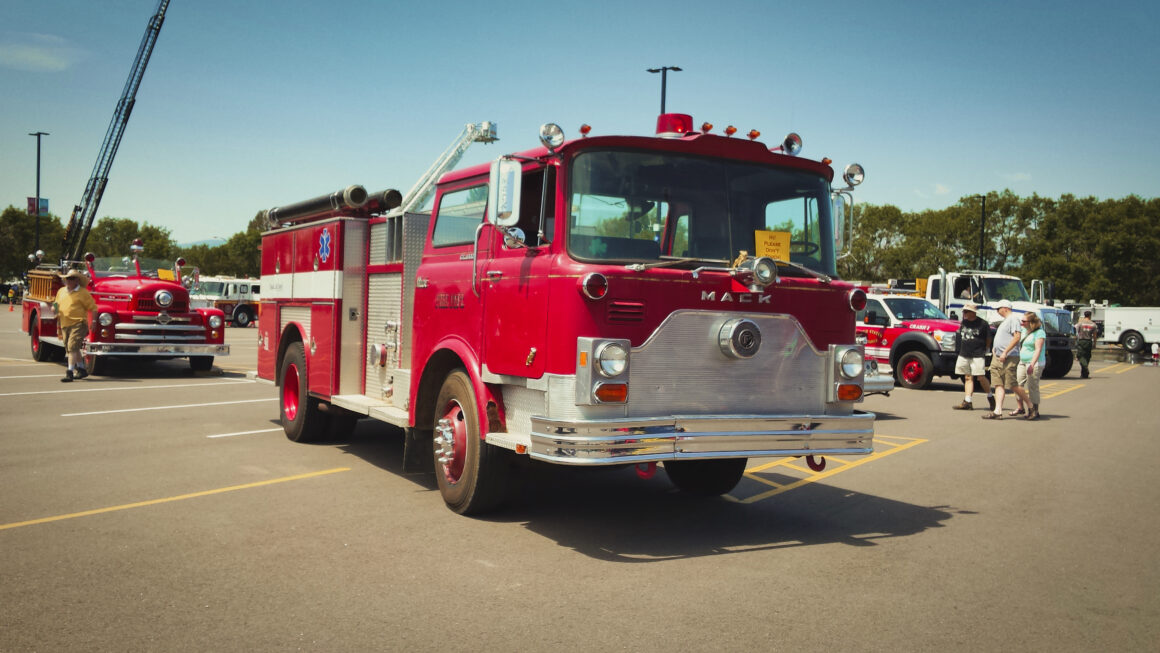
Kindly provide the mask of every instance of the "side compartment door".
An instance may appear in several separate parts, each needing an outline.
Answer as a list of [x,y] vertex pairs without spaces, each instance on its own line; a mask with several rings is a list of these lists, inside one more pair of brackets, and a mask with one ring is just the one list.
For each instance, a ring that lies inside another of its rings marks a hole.
[[[524,234],[524,246],[509,246],[505,241],[503,229],[489,225],[485,227],[482,239],[488,242],[487,255],[480,263],[481,291],[483,302],[483,349],[486,368],[490,373],[535,378],[542,377],[548,356],[545,350],[548,316],[549,276],[552,266],[551,241],[554,228],[555,168],[548,166],[548,203],[542,203],[545,169],[541,168],[524,172],[521,188],[520,222],[517,226]],[[546,238],[542,243],[539,234],[542,205],[548,218],[543,226]]]

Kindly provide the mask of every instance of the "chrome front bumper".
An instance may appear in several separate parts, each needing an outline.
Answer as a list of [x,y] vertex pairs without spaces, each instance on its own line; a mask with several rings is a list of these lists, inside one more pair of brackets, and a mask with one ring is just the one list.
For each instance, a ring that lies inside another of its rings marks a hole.
[[[857,411],[847,416],[744,416],[672,416],[655,418],[569,421],[533,417],[528,455],[532,458],[560,464],[581,465],[598,465],[688,459],[806,455],[855,455],[872,453],[874,414]],[[488,440],[501,439],[505,434],[488,434]]]
[[228,344],[192,344],[188,343],[172,344],[135,344],[113,343],[94,343],[86,342],[84,349],[84,354],[98,356],[169,356],[173,357],[196,356],[228,356],[230,348]]

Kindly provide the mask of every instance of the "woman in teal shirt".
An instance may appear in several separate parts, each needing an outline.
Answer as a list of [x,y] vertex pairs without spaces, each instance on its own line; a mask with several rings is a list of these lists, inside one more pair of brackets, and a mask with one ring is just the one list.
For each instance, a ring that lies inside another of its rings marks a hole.
[[1024,405],[1029,407],[1024,419],[1033,420],[1039,418],[1039,406],[1040,398],[1039,383],[1046,360],[1046,353],[1044,348],[1046,335],[1039,317],[1035,312],[1027,312],[1021,320],[1020,362],[1017,369],[1017,382],[1016,393],[1023,399]]

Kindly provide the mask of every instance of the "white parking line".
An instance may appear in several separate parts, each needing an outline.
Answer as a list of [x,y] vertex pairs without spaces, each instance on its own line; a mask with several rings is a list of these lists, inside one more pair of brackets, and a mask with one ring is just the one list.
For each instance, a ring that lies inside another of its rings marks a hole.
[[148,411],[200,407],[262,402],[269,401],[277,401],[279,398],[264,398],[262,399],[242,400],[193,404],[162,406],[111,410],[61,414],[61,417],[86,416],[107,414]]
[[[71,386],[65,389],[46,391],[39,391],[0,393],[0,397],[71,393],[88,392],[130,391],[193,387],[202,387],[216,385],[245,384],[255,384],[253,380],[231,380],[229,381],[214,381],[201,383],[148,386],[100,387],[91,388]],[[86,384],[82,380],[80,384]]]
[[212,439],[215,438],[221,438],[245,435],[281,431],[284,429],[280,427],[278,428],[274,428],[239,432],[222,434],[210,435],[205,437]]
[[4,380],[13,379],[43,378],[59,378],[63,375],[59,374],[50,374],[48,375],[42,374],[40,375],[28,375],[6,376],[0,376],[0,381]]

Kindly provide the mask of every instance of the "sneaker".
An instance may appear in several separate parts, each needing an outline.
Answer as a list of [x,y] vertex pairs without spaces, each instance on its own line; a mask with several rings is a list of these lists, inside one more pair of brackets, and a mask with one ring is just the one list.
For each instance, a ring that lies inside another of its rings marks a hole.
[[972,402],[969,402],[965,400],[958,404],[951,407],[955,410],[973,410],[973,406]]
[[996,401],[994,396],[988,396],[987,399],[989,405],[990,411],[994,412],[996,405]]
[[68,370],[65,377],[60,380],[62,382],[72,382],[74,378],[74,373],[72,370]]
[[79,379],[83,379],[89,375],[85,368],[79,366],[75,371],[75,378],[79,380]]

